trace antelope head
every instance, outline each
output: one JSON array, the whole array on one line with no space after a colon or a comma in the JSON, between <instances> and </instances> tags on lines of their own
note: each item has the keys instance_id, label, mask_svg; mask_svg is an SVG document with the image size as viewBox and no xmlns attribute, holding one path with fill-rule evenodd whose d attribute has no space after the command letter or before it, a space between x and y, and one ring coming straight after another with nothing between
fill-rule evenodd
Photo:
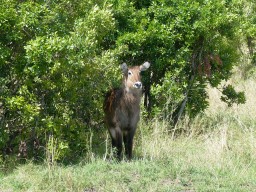
<instances>
[{"instance_id":1,"label":"antelope head","mask_svg":"<svg viewBox=\"0 0 256 192\"><path fill-rule=\"evenodd\" d=\"M147 70L150 66L150 63L148 62L146 62L139 66L136 66L128 67L126 63L124 63L120 66L123 73L123 77L124 77L123 81L123 85L126 91L129 92L133 92L140 91L140 93L142 89L142 85L140 72L143 71Z\"/></svg>"}]
</instances>

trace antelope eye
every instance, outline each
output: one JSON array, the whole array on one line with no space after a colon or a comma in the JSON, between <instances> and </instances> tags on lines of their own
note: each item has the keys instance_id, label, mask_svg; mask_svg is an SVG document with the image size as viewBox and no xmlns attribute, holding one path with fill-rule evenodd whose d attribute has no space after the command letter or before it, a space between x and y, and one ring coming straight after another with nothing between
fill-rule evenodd
<instances>
[{"instance_id":1,"label":"antelope eye","mask_svg":"<svg viewBox=\"0 0 256 192\"><path fill-rule=\"evenodd\" d=\"M129 76L133 74L132 73L131 71L128 71L128 74Z\"/></svg>"}]
</instances>

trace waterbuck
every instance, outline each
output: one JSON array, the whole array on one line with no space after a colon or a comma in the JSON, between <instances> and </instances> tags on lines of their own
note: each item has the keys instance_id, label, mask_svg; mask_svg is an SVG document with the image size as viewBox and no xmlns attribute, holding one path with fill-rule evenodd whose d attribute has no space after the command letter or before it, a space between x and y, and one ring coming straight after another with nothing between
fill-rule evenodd
<instances>
[{"instance_id":1,"label":"waterbuck","mask_svg":"<svg viewBox=\"0 0 256 192\"><path fill-rule=\"evenodd\" d=\"M120 65L123 75L122 87L120 88L110 90L106 95L104 103L105 123L108 128L112 141L112 147L116 149L116 154L119 160L121 159L122 147L124 141L125 153L127 158L130 159L132 158L132 154L133 140L137 125L140 118L140 104L142 92L142 86L140 72L147 70L150 66L150 62L145 62L143 65L137 66L128 67L126 63Z\"/></svg>"}]
</instances>

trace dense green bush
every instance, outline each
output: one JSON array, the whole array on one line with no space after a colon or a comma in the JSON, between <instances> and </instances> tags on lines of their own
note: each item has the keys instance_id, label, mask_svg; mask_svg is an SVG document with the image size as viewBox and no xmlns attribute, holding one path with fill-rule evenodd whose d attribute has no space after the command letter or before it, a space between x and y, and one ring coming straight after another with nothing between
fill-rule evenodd
<instances>
[{"instance_id":1,"label":"dense green bush","mask_svg":"<svg viewBox=\"0 0 256 192\"><path fill-rule=\"evenodd\" d=\"M104 93L112 86L118 86L120 79L119 63L126 62L131 65L138 65L145 61L152 62L151 69L143 74L143 79L145 87L145 95L144 104L148 113L148 119L158 115L175 121L186 112L191 118L208 107L206 88L208 83L215 87L219 86L220 82L230 77L232 68L238 60L239 56L238 47L241 43L242 35L240 26L242 21L246 21L246 27L255 20L240 19L246 17L240 1L227 1L221 0L213 1L157 0L153 1L123 0L100 1L94 0L85 1L81 0L75 1L62 0L54 1L22 1L8 0L1 3L0 8L0 31L1 35L0 48L0 148L4 155L16 154L20 157L39 157L53 151L51 143L55 145L58 155L50 158L62 159L64 156L73 158L77 155L85 154L90 140L88 135L99 130L103 127L102 114L102 102ZM236 94L230 85L228 90L224 88L224 101L240 103L244 101L242 93Z\"/></svg>"},{"instance_id":2,"label":"dense green bush","mask_svg":"<svg viewBox=\"0 0 256 192\"><path fill-rule=\"evenodd\" d=\"M6 1L2 6L3 21L5 36L3 36L2 49L1 78L2 83L1 88L2 118L0 147L5 154L13 152L25 157L36 154L28 154L36 151L53 137L58 141L56 145L65 146L65 151L83 152L88 141L86 135L90 128L95 128L102 120L101 109L102 93L110 84L110 78L116 71L115 67L109 68L110 64L115 64L114 52L110 52L102 47L103 38L114 29L114 20L110 6L106 4L102 5L90 2L77 1L73 4L69 1L62 1L54 3L29 2L19 3L12 1ZM22 146L23 141L27 144Z\"/></svg>"},{"instance_id":3,"label":"dense green bush","mask_svg":"<svg viewBox=\"0 0 256 192\"><path fill-rule=\"evenodd\" d=\"M161 0L152 2L136 1L114 1L114 15L117 21L118 33L116 39L116 46L127 46L127 50L120 58L131 63L140 63L143 61L148 60L153 64L145 79L145 98L147 105L148 112L153 116L159 113L162 115L174 118L181 115L184 110L191 116L195 116L199 112L207 108L208 104L205 88L208 82L216 88L222 80L226 80L230 77L232 68L238 60L239 56L237 51L240 41L239 27L240 23L240 6L239 2L227 2L222 0L214 1L180 1L176 0L168 1Z\"/></svg>"}]
</instances>

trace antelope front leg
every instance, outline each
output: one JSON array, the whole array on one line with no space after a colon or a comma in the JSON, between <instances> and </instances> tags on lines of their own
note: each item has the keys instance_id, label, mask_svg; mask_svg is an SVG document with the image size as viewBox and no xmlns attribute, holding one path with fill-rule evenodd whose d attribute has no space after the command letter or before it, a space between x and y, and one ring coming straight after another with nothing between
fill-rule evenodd
<instances>
[{"instance_id":1,"label":"antelope front leg","mask_svg":"<svg viewBox=\"0 0 256 192\"><path fill-rule=\"evenodd\" d=\"M112 147L116 149L115 156L119 159L117 160L121 160L122 146L122 133L120 128L118 127L114 128L110 128L109 131L111 136L112 142Z\"/></svg>"},{"instance_id":2,"label":"antelope front leg","mask_svg":"<svg viewBox=\"0 0 256 192\"><path fill-rule=\"evenodd\" d=\"M132 156L133 140L134 136L134 132L135 131L131 130L129 131L124 134L124 138L125 152L126 156L128 160L131 160Z\"/></svg>"}]
</instances>

